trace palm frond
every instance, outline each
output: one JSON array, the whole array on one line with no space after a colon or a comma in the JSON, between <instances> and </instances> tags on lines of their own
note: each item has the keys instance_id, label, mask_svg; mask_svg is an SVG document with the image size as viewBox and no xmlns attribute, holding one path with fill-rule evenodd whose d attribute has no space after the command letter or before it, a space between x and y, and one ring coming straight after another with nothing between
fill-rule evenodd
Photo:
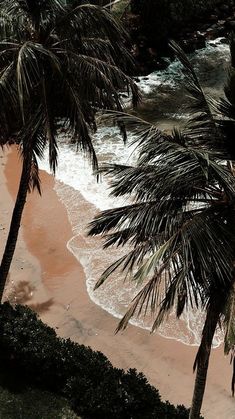
<instances>
[{"instance_id":1,"label":"palm frond","mask_svg":"<svg viewBox=\"0 0 235 419\"><path fill-rule=\"evenodd\" d=\"M187 123L184 130L187 135L192 141L197 142L208 147L213 146L215 149L220 147L221 132L218 129L216 122L216 115L213 114L213 108L217 108L217 102L206 94L205 93L200 83L192 65L182 49L172 40L169 45L175 53L177 58L179 59L183 66L184 71L187 78L186 89L188 90L191 99L189 109L192 114L192 116Z\"/></svg>"},{"instance_id":2,"label":"palm frond","mask_svg":"<svg viewBox=\"0 0 235 419\"><path fill-rule=\"evenodd\" d=\"M31 191L35 189L37 189L38 192L41 196L41 184L39 174L39 169L37 159L35 154L33 154L31 169L30 175L29 186L29 191Z\"/></svg>"},{"instance_id":3,"label":"palm frond","mask_svg":"<svg viewBox=\"0 0 235 419\"><path fill-rule=\"evenodd\" d=\"M71 78L67 77L65 81L65 91L67 102L66 118L68 125L68 130L70 131L72 138L76 141L77 145L83 152L88 153L88 156L91 158L94 172L98 169L98 163L96 155L91 136L89 130L89 124L87 120L87 116L92 120L90 120L91 126L94 122L94 113L90 112L86 115L86 107L83 107L80 102L80 96L71 81Z\"/></svg>"},{"instance_id":4,"label":"palm frond","mask_svg":"<svg viewBox=\"0 0 235 419\"><path fill-rule=\"evenodd\" d=\"M23 121L25 117L24 113L25 101L25 96L28 97L32 88L35 83L35 78L33 81L32 78L36 77L37 82L40 76L39 69L37 62L37 58L27 42L20 46L19 51L17 57L17 79L18 93L21 112Z\"/></svg>"},{"instance_id":5,"label":"palm frond","mask_svg":"<svg viewBox=\"0 0 235 419\"><path fill-rule=\"evenodd\" d=\"M45 76L43 76L42 79L42 87L43 101L44 121L45 131L45 135L48 141L49 147L49 161L50 167L52 170L54 174L55 174L57 166L58 160L57 162L58 154L58 148L56 139L56 135L55 120L54 115L51 108L50 98L48 97L47 92L48 90L46 85L47 81L45 80Z\"/></svg>"},{"instance_id":6,"label":"palm frond","mask_svg":"<svg viewBox=\"0 0 235 419\"><path fill-rule=\"evenodd\" d=\"M91 224L90 235L102 234L106 238L105 247L130 244L133 248L118 264L124 271L129 272L137 283L142 283L150 276L150 284L156 283L153 278L158 274L158 288L161 283L159 272L162 265L168 267L165 273L167 280L165 297L159 302L160 306L155 308L156 312L160 308L153 327L157 327L168 311L173 308L173 302L178 301L177 315L182 313L182 308L189 299L192 305L196 304L203 288L205 293L210 283L214 281L213 274L219 284L231 283L233 253L230 245L233 235L231 227L227 228L229 209L206 192L202 194L201 190L197 194L202 207L194 210L190 208L195 202L195 195L188 201L184 190L181 197L174 187L165 189L165 195L158 197L157 177L153 178L153 192L149 192L151 180L147 180L146 187L148 195L156 198L152 202L145 200L142 195L139 202L119 208L105 211L99 215ZM115 166L110 168L122 184L122 195L126 192L131 193L141 184L140 189L144 189L140 179L137 174L143 170L143 177L149 177L145 167L130 168L126 166ZM148 287L149 280L142 291L138 294L123 323L138 308L140 314L148 303L146 290L159 293L159 291ZM99 283L103 283L116 268L115 263L106 270ZM119 189L120 185L117 181L115 194ZM133 169L133 178L127 173ZM175 192L179 199L174 199ZM146 168L151 171L151 166ZM158 194L162 193L161 187ZM147 295L151 300L151 294ZM137 268L137 272L132 272Z\"/></svg>"}]
</instances>

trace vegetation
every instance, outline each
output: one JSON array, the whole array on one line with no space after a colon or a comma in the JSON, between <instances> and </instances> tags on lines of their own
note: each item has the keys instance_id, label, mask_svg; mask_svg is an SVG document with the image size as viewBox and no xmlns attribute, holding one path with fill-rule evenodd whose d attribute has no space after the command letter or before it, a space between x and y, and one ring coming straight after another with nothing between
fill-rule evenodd
<instances>
[{"instance_id":1,"label":"vegetation","mask_svg":"<svg viewBox=\"0 0 235 419\"><path fill-rule=\"evenodd\" d=\"M132 59L127 49L128 41L126 34L105 9L75 1L65 5L63 0L2 0L0 14L0 145L17 143L22 157L22 173L8 237L0 268L0 301L14 252L27 193L36 187L40 194L38 162L48 147L51 170L56 171L58 150L57 135L61 121L77 146L91 158L94 169L98 169L91 134L96 129L95 116L99 109L114 109L116 120L125 137L124 125L129 125L135 134L140 153L136 166L108 165L102 170L113 177L113 195L131 195L132 204L101 213L92 224L90 234L106 236L106 247L132 245L132 250L105 271L97 285L101 285L117 268L121 268L143 285L117 329L125 328L130 318L138 311L139 315L149 307L156 314L153 329L157 328L171 310L175 309L178 318L186 308L204 308L207 314L194 367L197 371L190 418L199 418L204 393L212 341L216 329L222 318L226 327L225 348L228 353L235 340L234 318L235 296L234 267L234 229L235 195L233 138L235 131L235 103L233 91L235 62L225 92L226 98L217 103L206 97L189 62L177 45L172 44L188 75L188 90L192 98L193 116L182 133L174 129L171 135L163 133L156 127L135 117L121 114L122 106L118 91L125 89L132 94L134 107L138 101L138 91L129 75L133 69ZM23 374L25 386L34 386L66 398L74 412L85 418L185 418L190 415L185 407L162 402L157 390L150 385L142 374L131 369L127 372L114 368L103 354L57 337L54 331L41 323L30 310L5 304L0 306L0 355L3 366L1 378L3 386L9 381L21 387ZM185 21L216 5L220 1L201 2L160 0L156 3L132 0L131 11L141 16L146 24L145 33L153 26L158 28L156 39L160 46L169 35L174 36Z\"/></svg>"},{"instance_id":2,"label":"vegetation","mask_svg":"<svg viewBox=\"0 0 235 419\"><path fill-rule=\"evenodd\" d=\"M6 419L56 419L78 419L78 416L69 408L67 400L52 393L34 388L11 390L4 387L0 387L0 417Z\"/></svg>"},{"instance_id":3,"label":"vegetation","mask_svg":"<svg viewBox=\"0 0 235 419\"><path fill-rule=\"evenodd\" d=\"M1 144L17 142L22 158L22 172L8 237L0 268L0 302L14 252L27 192L36 187L40 193L40 182L38 170L38 162L47 147L51 169L55 172L57 164L58 145L57 141L58 123L62 121L71 138L80 150L90 156L95 170L98 166L90 132L96 130L95 115L100 108L122 110L122 104L117 91L128 89L133 93L133 105L139 99L135 84L124 72L130 71L133 65L131 57L126 48L128 42L126 34L106 10L98 7L77 2L64 6L62 0L1 0L0 21L0 96L1 100L0 123L0 138Z\"/></svg>"},{"instance_id":4,"label":"vegetation","mask_svg":"<svg viewBox=\"0 0 235 419\"><path fill-rule=\"evenodd\" d=\"M178 26L181 23L190 21L191 19L199 17L201 14L209 11L210 12L217 6L224 4L231 4L230 0L225 1L217 0L209 0L206 2L202 0L160 0L156 1L152 0L148 0L148 6L144 0L131 0L131 9L133 13L138 13L142 16L144 20L147 18L158 20L160 21L161 17L164 17L164 22L160 23L163 25L165 22L168 30L170 29L169 23L172 23Z\"/></svg>"},{"instance_id":5,"label":"vegetation","mask_svg":"<svg viewBox=\"0 0 235 419\"><path fill-rule=\"evenodd\" d=\"M179 41L180 38L187 39L188 33L199 29L200 23L205 24L210 23L210 19L211 15L218 14L217 6L221 6L230 8L234 2L229 0L210 0L206 1L200 0L148 0L148 3L144 0L130 0L130 6L131 13L140 17L136 19L130 25L130 30L133 41L139 45L141 41L145 43L147 47L155 47L158 55L165 55L169 53L169 49L167 47L169 39L173 39Z\"/></svg>"},{"instance_id":6,"label":"vegetation","mask_svg":"<svg viewBox=\"0 0 235 419\"><path fill-rule=\"evenodd\" d=\"M65 398L73 410L83 418L106 419L113 418L122 419L141 418L187 419L189 411L183 406L175 407L168 402L164 403L161 399L158 391L148 383L144 375L132 369L126 372L120 369L114 368L106 357L101 352L96 352L89 348L57 337L55 331L38 320L36 314L26 307L20 306L13 307L6 302L0 306L0 358L2 366L0 380L4 388L8 387L15 392L33 386L45 391L49 391Z\"/></svg>"},{"instance_id":7,"label":"vegetation","mask_svg":"<svg viewBox=\"0 0 235 419\"><path fill-rule=\"evenodd\" d=\"M234 316L234 274L235 238L234 224L235 204L235 182L233 161L235 157L233 144L235 128L234 73L234 40L232 46L232 67L228 84L225 89L226 97L218 102L206 97L189 60L175 43L171 45L184 66L188 82L188 92L191 97L191 111L193 115L182 132L174 129L171 135L160 131L157 127L134 116L126 114L116 114L116 120L124 122L135 134L135 142L139 149L139 156L135 165L108 165L103 168L104 173L112 176L112 195L130 197L130 203L122 207L104 211L91 223L90 235L101 234L105 239L105 247L130 245L126 255L107 268L97 284L98 287L118 268L126 272L141 288L117 329L124 329L133 315L143 313L148 309L155 315L153 329L157 328L171 311L175 310L176 316L180 317L184 310L203 308L206 314L201 343L196 358L194 366L197 372L190 418L199 418L205 386L210 353L214 334L217 326L224 320L226 331L225 341L227 353L235 341Z\"/></svg>"},{"instance_id":8,"label":"vegetation","mask_svg":"<svg viewBox=\"0 0 235 419\"><path fill-rule=\"evenodd\" d=\"M112 14L116 17L120 19L124 16L125 13L129 8L130 1L128 0L120 0L120 1L113 5L112 10Z\"/></svg>"}]
</instances>

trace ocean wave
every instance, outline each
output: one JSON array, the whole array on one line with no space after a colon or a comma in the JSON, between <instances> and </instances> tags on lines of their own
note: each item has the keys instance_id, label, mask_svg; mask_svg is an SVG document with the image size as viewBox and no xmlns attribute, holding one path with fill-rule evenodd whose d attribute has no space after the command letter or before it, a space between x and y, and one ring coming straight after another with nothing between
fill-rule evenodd
<instances>
[{"instance_id":1,"label":"ocean wave","mask_svg":"<svg viewBox=\"0 0 235 419\"><path fill-rule=\"evenodd\" d=\"M103 270L118 258L124 250L116 249L103 250L101 240L97 238L87 238L87 225L98 211L125 204L124 200L110 197L110 179L104 178L98 184L92 171L90 162L85 158L83 154L76 151L76 147L69 143L65 133L59 134L59 158L55 186L55 191L66 207L74 235L66 245L83 266L86 277L87 290L90 297L93 301L118 319L122 317L131 301L138 290L133 282L127 281L124 284L122 275L116 275L102 287L94 292L94 286ZM100 163L111 162L130 163L135 159L134 146L125 146L117 128L102 125L94 136L93 141ZM204 318L202 311L195 312L188 310L182 316L181 320L177 321L172 313L167 320L157 331L162 336L180 341L188 345L199 345ZM209 42L206 49L200 51L191 58L199 73L203 70L205 84L208 88L218 90L218 85L210 87L211 67L218 71L218 63L223 62L223 66L229 59L228 45L221 43L221 39ZM175 61L164 72L156 72L146 78L140 78L139 86L147 95L159 86L163 85L171 90L175 88L176 84L181 81L184 75L180 70L180 63ZM130 321L136 326L150 330L153 320L150 315L145 318L135 318ZM185 119L188 115L178 112L174 114L165 114L166 124L169 117L178 120ZM218 346L223 340L222 332L217 332L214 341L214 347ZM40 164L40 169L50 172L48 161L44 160ZM220 73L214 79L221 83L221 73L223 69L219 68Z\"/></svg>"},{"instance_id":2,"label":"ocean wave","mask_svg":"<svg viewBox=\"0 0 235 419\"><path fill-rule=\"evenodd\" d=\"M147 76L139 77L139 81L138 85L143 94L147 96L151 94L151 95L161 86L168 87L173 90L182 83L185 76L182 64L178 60L174 60L168 67L168 68L162 71L156 71L152 73ZM218 38L214 40L208 41L206 47L197 51L197 52L188 56L192 62L194 67L197 71L200 78L200 72L203 71L203 67L208 66L208 63L211 62L213 67L221 73L225 64L229 62L230 58L229 49L229 45L226 43L224 43L224 38Z\"/></svg>"}]
</instances>

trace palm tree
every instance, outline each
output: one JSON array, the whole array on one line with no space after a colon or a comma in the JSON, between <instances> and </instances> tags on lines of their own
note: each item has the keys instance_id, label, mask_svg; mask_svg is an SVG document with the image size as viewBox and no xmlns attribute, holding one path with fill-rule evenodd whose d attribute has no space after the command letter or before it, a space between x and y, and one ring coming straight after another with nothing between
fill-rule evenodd
<instances>
[{"instance_id":1,"label":"palm tree","mask_svg":"<svg viewBox=\"0 0 235 419\"><path fill-rule=\"evenodd\" d=\"M99 108L122 110L122 103L118 93L119 89L131 91L134 106L138 99L137 87L126 72L130 74L134 67L131 57L127 49L128 41L126 34L106 10L92 5L83 5L78 1L65 6L61 0L2 0L0 14L0 140L2 145L13 141L18 144L22 158L22 172L8 237L0 268L0 302L14 252L27 192L36 187L40 193L40 182L38 170L38 158L42 157L45 149L48 144L50 167L56 172L58 147L57 140L58 126L63 124L78 148L90 156L94 169L97 168L96 154L92 143L91 132L96 129L95 116Z\"/></svg>"},{"instance_id":2,"label":"palm tree","mask_svg":"<svg viewBox=\"0 0 235 419\"><path fill-rule=\"evenodd\" d=\"M227 97L218 102L206 97L195 73L188 59L176 44L172 42L172 47L183 64L187 77L187 87L191 100L192 117L182 132L175 129L170 135L160 131L158 127L131 115L116 113L115 117L117 121L125 123L135 135L135 142L139 151L138 159L135 165L107 165L102 170L104 174L112 177L112 195L116 197L120 196L131 197L130 203L125 206L104 211L99 214L90 225L90 235L102 235L105 239L104 247L114 246L118 247L129 246L126 255L107 268L97 283L97 288L118 268L127 273L141 288L133 300L130 307L118 326L117 330L125 329L131 317L135 314L147 313L148 308L155 318L152 328L154 331L164 320L170 312L175 311L178 319L185 309L197 309L201 307L205 310L206 316L200 346L198 350L194 366L197 371L193 399L190 414L191 419L199 418L205 387L210 354L214 334L222 318L226 327L226 351L230 349L235 340L234 309L234 286L235 234L234 227L235 205L235 181L232 163L235 159L235 153L233 144L235 129L235 99L234 90L225 89Z\"/></svg>"}]
</instances>

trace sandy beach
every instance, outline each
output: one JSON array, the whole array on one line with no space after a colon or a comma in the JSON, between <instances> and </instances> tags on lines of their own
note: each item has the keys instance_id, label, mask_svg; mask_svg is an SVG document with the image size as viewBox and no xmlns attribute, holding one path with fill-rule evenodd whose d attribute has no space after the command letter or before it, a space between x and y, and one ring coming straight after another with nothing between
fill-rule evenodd
<instances>
[{"instance_id":1,"label":"sandy beach","mask_svg":"<svg viewBox=\"0 0 235 419\"><path fill-rule=\"evenodd\" d=\"M131 326L124 332L117 335L114 333L118 320L96 305L91 301L87 293L84 271L78 261L69 251L65 245L72 236L71 226L64 206L53 189L55 179L45 172L41 172L42 188L42 198L35 192L29 195L25 209L19 238L6 292L5 298L28 304L38 312L42 320L56 329L59 336L66 337L101 351L108 357L115 366L127 369L134 368L143 372L151 383L158 388L163 398L175 404L181 404L190 405L192 395L194 380L192 369L193 362L196 352L196 347L191 347L171 339L165 339L156 334L151 334L146 330ZM202 413L206 419L231 419L235 417L235 404L230 392L231 370L228 357L224 357L222 347L212 351L206 390ZM2 253L8 230L14 198L16 193L20 170L20 160L16 151L7 153L0 150L0 200L1 208L0 231L0 249Z\"/></svg>"}]
</instances>

